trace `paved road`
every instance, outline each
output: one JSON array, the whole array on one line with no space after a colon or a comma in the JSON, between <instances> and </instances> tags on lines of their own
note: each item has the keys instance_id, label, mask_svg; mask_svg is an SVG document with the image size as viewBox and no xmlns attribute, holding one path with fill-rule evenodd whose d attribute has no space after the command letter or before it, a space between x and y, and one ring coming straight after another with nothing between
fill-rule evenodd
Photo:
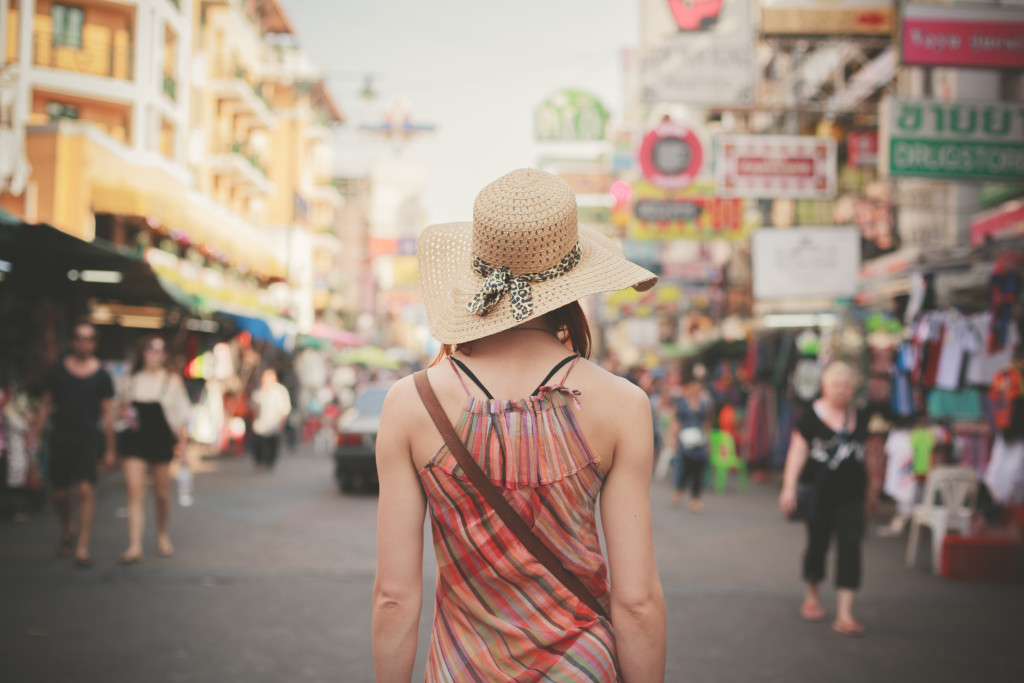
<instances>
[{"instance_id":1,"label":"paved road","mask_svg":"<svg viewBox=\"0 0 1024 683\"><path fill-rule=\"evenodd\" d=\"M141 566L121 567L114 561L124 542L123 522L116 514L123 501L118 475L109 475L101 484L93 570L77 570L52 555L58 530L51 514L23 523L0 522L0 680L7 682L139 682L281 683L293 681L372 682L370 655L370 594L374 569L376 496L339 496L332 485L328 459L302 453L285 457L273 475L258 475L242 460L214 460L199 477L196 506L174 511L172 531L179 552L168 560L149 555ZM1024 681L1024 661L1018 646L1024 629L1024 584L992 585L950 582L902 567L902 541L870 538L866 548L867 579L859 614L871 630L869 637L855 641L832 634L825 624L808 625L795 618L801 591L797 575L802 529L779 521L771 486L756 486L746 493L709 496L707 515L669 508L667 484L654 483L655 527L660 567L669 602L669 681L715 682L976 681ZM421 680L430 615L421 620L421 651L415 680ZM433 556L426 557L425 581L431 594Z\"/></svg>"}]
</instances>

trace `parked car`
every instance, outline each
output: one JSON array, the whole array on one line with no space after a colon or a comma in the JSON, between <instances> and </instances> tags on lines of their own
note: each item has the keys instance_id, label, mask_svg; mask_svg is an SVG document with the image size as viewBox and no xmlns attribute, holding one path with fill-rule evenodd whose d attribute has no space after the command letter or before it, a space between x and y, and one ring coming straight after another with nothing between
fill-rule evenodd
<instances>
[{"instance_id":1,"label":"parked car","mask_svg":"<svg viewBox=\"0 0 1024 683\"><path fill-rule=\"evenodd\" d=\"M334 474L339 490L346 493L378 486L375 453L375 446L384 399L393 382L367 384L357 391L353 406L339 418L337 442L334 454Z\"/></svg>"}]
</instances>

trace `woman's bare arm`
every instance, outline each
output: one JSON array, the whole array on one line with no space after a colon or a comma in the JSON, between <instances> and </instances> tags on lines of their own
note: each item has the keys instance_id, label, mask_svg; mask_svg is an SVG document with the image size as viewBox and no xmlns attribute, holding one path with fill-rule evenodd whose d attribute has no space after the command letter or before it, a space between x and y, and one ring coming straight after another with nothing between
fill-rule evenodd
<instances>
[{"instance_id":1,"label":"woman's bare arm","mask_svg":"<svg viewBox=\"0 0 1024 683\"><path fill-rule=\"evenodd\" d=\"M619 412L621 428L612 466L603 485L601 496L601 513L610 570L612 615L619 666L625 680L634 683L664 680L666 645L666 614L664 597L655 559L649 495L652 467L653 434L649 401L639 388L629 387Z\"/></svg>"},{"instance_id":2,"label":"woman's bare arm","mask_svg":"<svg viewBox=\"0 0 1024 683\"><path fill-rule=\"evenodd\" d=\"M785 515L791 514L796 507L796 492L798 479L807 459L809 450L807 442L799 432L794 430L791 436L790 445L786 460L783 479L783 486L779 501L780 508Z\"/></svg>"},{"instance_id":3,"label":"woman's bare arm","mask_svg":"<svg viewBox=\"0 0 1024 683\"><path fill-rule=\"evenodd\" d=\"M402 380L393 387L385 400L376 446L377 467L380 486L378 517L377 568L374 586L372 635L375 681L408 683L411 678L416 653L418 629L422 600L423 529L426 507L426 499L412 459L408 426L410 411L418 408L419 401L410 377Z\"/></svg>"}]
</instances>

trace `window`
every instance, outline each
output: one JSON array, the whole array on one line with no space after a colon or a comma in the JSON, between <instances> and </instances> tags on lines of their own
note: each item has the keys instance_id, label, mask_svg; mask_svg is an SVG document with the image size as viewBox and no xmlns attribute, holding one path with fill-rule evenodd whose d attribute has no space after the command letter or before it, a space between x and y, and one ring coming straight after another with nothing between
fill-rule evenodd
<instances>
[{"instance_id":1,"label":"window","mask_svg":"<svg viewBox=\"0 0 1024 683\"><path fill-rule=\"evenodd\" d=\"M52 101L47 103L46 108L46 112L51 121L62 119L79 119L79 114L77 105L71 105Z\"/></svg>"},{"instance_id":2,"label":"window","mask_svg":"<svg viewBox=\"0 0 1024 683\"><path fill-rule=\"evenodd\" d=\"M63 46L77 48L83 48L82 38L84 21L84 9L60 4L54 4L51 11L52 25L52 41L54 46Z\"/></svg>"}]
</instances>

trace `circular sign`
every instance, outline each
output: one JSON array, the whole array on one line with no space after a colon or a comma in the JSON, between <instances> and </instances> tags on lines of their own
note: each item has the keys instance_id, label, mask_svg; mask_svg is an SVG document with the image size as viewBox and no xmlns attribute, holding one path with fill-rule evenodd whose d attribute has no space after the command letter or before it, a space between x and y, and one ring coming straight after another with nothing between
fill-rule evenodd
<instances>
[{"instance_id":1,"label":"circular sign","mask_svg":"<svg viewBox=\"0 0 1024 683\"><path fill-rule=\"evenodd\" d=\"M639 162L645 177L658 187L669 189L683 188L691 184L701 168L703 157L701 145L696 135L688 127L669 121L664 121L646 135L643 140L639 152Z\"/></svg>"}]
</instances>

